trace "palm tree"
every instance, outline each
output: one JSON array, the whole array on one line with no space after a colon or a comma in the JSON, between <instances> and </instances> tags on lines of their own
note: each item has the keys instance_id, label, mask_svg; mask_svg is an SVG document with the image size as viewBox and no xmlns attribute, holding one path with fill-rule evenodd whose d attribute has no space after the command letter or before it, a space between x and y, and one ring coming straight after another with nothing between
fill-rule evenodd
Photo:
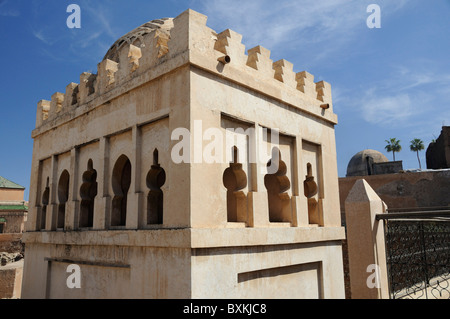
<instances>
[{"instance_id":1,"label":"palm tree","mask_svg":"<svg viewBox=\"0 0 450 319\"><path fill-rule=\"evenodd\" d=\"M419 162L419 167L421 170L421 164L419 156L419 151L424 150L424 145L422 140L415 138L417 139L413 139L410 143L410 150L417 153L417 157Z\"/></svg>"},{"instance_id":2,"label":"palm tree","mask_svg":"<svg viewBox=\"0 0 450 319\"><path fill-rule=\"evenodd\" d=\"M389 144L385 146L385 148L388 152L392 152L393 154L393 159L395 162L395 152L399 152L403 149L402 148L400 144L400 140L398 140L395 138L391 138L390 140L386 140L386 142Z\"/></svg>"}]
</instances>

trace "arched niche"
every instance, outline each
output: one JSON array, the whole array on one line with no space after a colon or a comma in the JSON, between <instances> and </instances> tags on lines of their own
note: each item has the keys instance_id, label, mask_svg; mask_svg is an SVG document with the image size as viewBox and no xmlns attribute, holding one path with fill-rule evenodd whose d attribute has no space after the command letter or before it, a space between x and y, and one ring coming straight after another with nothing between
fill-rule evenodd
<instances>
[{"instance_id":1,"label":"arched niche","mask_svg":"<svg viewBox=\"0 0 450 319\"><path fill-rule=\"evenodd\" d=\"M318 185L315 177L313 174L313 167L311 163L307 163L307 174L303 183L304 185L304 194L307 199L308 203L308 214L309 224L313 224L323 226L323 219L321 215L322 214L320 209L319 204L317 197L318 191Z\"/></svg>"},{"instance_id":2,"label":"arched niche","mask_svg":"<svg viewBox=\"0 0 450 319\"><path fill-rule=\"evenodd\" d=\"M127 156L121 155L117 160L114 166L112 174L112 186L114 195L112 203L111 220L111 226L126 226L127 206L128 193L131 183L131 163Z\"/></svg>"},{"instance_id":3,"label":"arched niche","mask_svg":"<svg viewBox=\"0 0 450 319\"><path fill-rule=\"evenodd\" d=\"M46 185L46 186L42 195L41 202L40 212L38 217L37 220L37 230L45 230L46 227L47 209L49 202L50 192L49 183L49 179L47 176Z\"/></svg>"},{"instance_id":4,"label":"arched niche","mask_svg":"<svg viewBox=\"0 0 450 319\"><path fill-rule=\"evenodd\" d=\"M227 190L227 222L247 222L248 218L247 213L248 209L247 204L247 195L242 191L247 185L247 176L242 167L242 163L239 163L239 150L235 145L232 149L233 160L228 168L224 171L223 178L223 184Z\"/></svg>"},{"instance_id":5,"label":"arched niche","mask_svg":"<svg viewBox=\"0 0 450 319\"><path fill-rule=\"evenodd\" d=\"M64 229L65 225L66 205L69 195L69 189L70 175L68 171L64 170L61 174L59 179L57 191L58 199L58 205L57 224L57 228L60 229Z\"/></svg>"},{"instance_id":6,"label":"arched niche","mask_svg":"<svg viewBox=\"0 0 450 319\"><path fill-rule=\"evenodd\" d=\"M90 158L87 165L87 170L83 173L82 178L82 184L80 188L80 198L81 196L80 212L79 227L84 228L88 228L93 227L95 196L96 198L98 190L97 175L97 171L93 167L93 163Z\"/></svg>"},{"instance_id":7,"label":"arched niche","mask_svg":"<svg viewBox=\"0 0 450 319\"><path fill-rule=\"evenodd\" d=\"M291 200L289 195L287 192L290 188L290 182L288 177L286 176L287 168L286 164L282 159L281 151L276 146L272 150L272 157L267 164L268 171L273 171L273 167L275 166L275 172L266 174L264 178L264 183L268 194L269 216L269 222L291 222L292 217L291 206Z\"/></svg>"},{"instance_id":8,"label":"arched niche","mask_svg":"<svg viewBox=\"0 0 450 319\"><path fill-rule=\"evenodd\" d=\"M147 225L158 225L163 224L163 219L164 207L163 209L164 196L163 192L160 188L166 183L166 175L165 171L161 166L159 162L159 154L156 148L153 153L153 164L151 168L146 177L146 183L148 188L150 189L147 196Z\"/></svg>"}]
</instances>

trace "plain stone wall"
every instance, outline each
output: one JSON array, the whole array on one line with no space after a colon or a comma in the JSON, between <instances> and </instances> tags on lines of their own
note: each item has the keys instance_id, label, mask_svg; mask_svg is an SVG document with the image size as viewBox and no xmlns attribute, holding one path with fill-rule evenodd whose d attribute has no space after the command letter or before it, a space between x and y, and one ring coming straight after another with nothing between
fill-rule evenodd
<instances>
[{"instance_id":1,"label":"plain stone wall","mask_svg":"<svg viewBox=\"0 0 450 319\"><path fill-rule=\"evenodd\" d=\"M313 243L301 244L291 244L272 246L195 249L192 263L192 279L195 283L192 293L193 298L207 298L211 296L222 299L234 298L245 299L252 298L275 299L341 299L345 298L342 278L343 274L340 242L327 242L322 244Z\"/></svg>"},{"instance_id":2,"label":"plain stone wall","mask_svg":"<svg viewBox=\"0 0 450 319\"><path fill-rule=\"evenodd\" d=\"M376 220L376 215L386 213L387 207L370 186L364 179L359 179L355 184L351 190L345 202L349 271L350 287L352 299L389 299L389 293L385 246L384 228L383 221Z\"/></svg>"},{"instance_id":3,"label":"plain stone wall","mask_svg":"<svg viewBox=\"0 0 450 319\"><path fill-rule=\"evenodd\" d=\"M23 260L10 264L6 266L0 268L0 299L16 299L21 297L21 292L23 269Z\"/></svg>"}]
</instances>

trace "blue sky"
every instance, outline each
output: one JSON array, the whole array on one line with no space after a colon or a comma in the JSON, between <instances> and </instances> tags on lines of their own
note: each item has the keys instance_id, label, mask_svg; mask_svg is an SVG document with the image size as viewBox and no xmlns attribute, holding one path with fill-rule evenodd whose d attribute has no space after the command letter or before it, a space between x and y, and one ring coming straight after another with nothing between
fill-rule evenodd
<instances>
[{"instance_id":1,"label":"blue sky","mask_svg":"<svg viewBox=\"0 0 450 319\"><path fill-rule=\"evenodd\" d=\"M188 8L208 15L208 26L218 32L229 28L243 35L243 42L248 49L260 44L269 49L273 60L285 59L293 63L295 72L306 70L315 76L315 81L324 80L332 84L334 109L339 119L336 132L339 177L345 176L347 164L354 154L368 148L382 151L390 160L393 156L384 150L385 140L394 137L400 140L404 149L395 158L402 161L405 169L418 169L417 155L409 150L409 141L415 138L423 139L426 148L431 140L438 137L442 126L450 124L450 0L299 0L295 1L241 0L140 1L136 0L0 0L0 91L1 103L0 132L0 175L26 187L26 199L28 199L33 142L30 135L35 125L37 101L50 98L54 92L65 92L66 84L79 81L79 74L88 71L96 73L98 63L115 40L136 27L150 20L166 17L175 17ZM67 6L72 3L81 6L81 29L70 29L66 27ZM370 14L366 11L368 4L378 4L381 9L381 29L368 29L366 22ZM426 167L424 150L421 154L422 167Z\"/></svg>"}]
</instances>

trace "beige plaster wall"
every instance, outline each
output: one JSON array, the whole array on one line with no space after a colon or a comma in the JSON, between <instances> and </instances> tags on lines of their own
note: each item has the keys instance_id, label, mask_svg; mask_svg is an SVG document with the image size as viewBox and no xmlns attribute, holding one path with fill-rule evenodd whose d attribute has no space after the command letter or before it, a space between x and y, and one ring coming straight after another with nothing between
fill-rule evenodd
<instances>
[{"instance_id":1,"label":"beige plaster wall","mask_svg":"<svg viewBox=\"0 0 450 319\"><path fill-rule=\"evenodd\" d=\"M62 241L61 234L47 236L43 234L27 234L27 254L25 258L24 280L22 298L29 299L53 298L82 299L98 298L103 299L115 298L128 299L189 298L191 286L190 275L190 256L189 249L181 247L164 247L164 242L169 242L169 238L177 237L180 243L187 240L183 234L170 232L155 234L141 233L122 231L115 231L114 234L91 232L68 235L65 239L66 244L55 244ZM72 264L79 265L81 277L81 288L70 289L67 285L67 280L72 273L67 271L67 267ZM97 240L99 236L103 236L103 240Z\"/></svg>"},{"instance_id":2,"label":"beige plaster wall","mask_svg":"<svg viewBox=\"0 0 450 319\"><path fill-rule=\"evenodd\" d=\"M34 146L30 194L30 220L24 238L26 250L23 291L25 298L112 298L131 298L264 297L273 296L269 290L285 285L294 291L293 297L341 298L343 293L342 255L339 248L344 232L340 222L334 126L338 120L332 109L330 86L324 82L314 83L312 75L304 72L294 73L291 64L284 60L272 63L269 50L258 47L245 54L241 36L227 29L219 34L206 26L206 16L188 9L173 20L167 54L160 58L153 55L157 42L154 34L146 35L144 41L155 44L142 50L147 55L137 69L132 72L128 53L133 55L137 48L124 45L119 55L119 63L107 60L101 62L92 95L88 95L87 79L92 77L84 72L80 77L78 103L59 108L61 94L52 95L52 101L41 101L38 106L37 127L33 132ZM263 167L267 163L246 165L247 185L244 189L248 205L246 222L227 223L226 192L222 178L228 163L195 162L195 150L191 147L191 163L173 163L169 153L179 141L169 139L176 128L185 128L194 134L196 120L202 120L203 131L210 127L225 130L224 117L247 123L261 136L263 127L280 129L282 135L280 147L290 181L289 200L286 222L269 222ZM159 160L167 175L164 191L164 224L148 228L145 221L147 187L145 178L152 163L154 148L160 149ZM126 226L110 227L114 165L121 155L126 155L132 164L131 185L128 194ZM90 229L78 229L81 177L90 158L98 174L98 194L95 200L94 226ZM320 190L317 200L324 219L321 225L311 224L308 215L308 203L303 190L306 161L316 163L314 170ZM65 169L71 174L64 231L55 229L58 180ZM87 282L80 290L67 290L65 267L71 263L79 264ZM42 208L42 195L48 185L50 192L47 222L42 232L37 226L37 216ZM224 66L217 60L225 54L230 55L233 62ZM73 98L74 83L67 86L66 97ZM204 147L209 143L204 141L199 144ZM268 291L258 291L258 285ZM191 142L198 138L191 134Z\"/></svg>"},{"instance_id":3,"label":"beige plaster wall","mask_svg":"<svg viewBox=\"0 0 450 319\"><path fill-rule=\"evenodd\" d=\"M340 225L339 205L335 143L334 126L325 121L312 117L305 113L255 91L221 79L214 78L209 74L201 70L194 68L191 74L191 85L192 89L191 102L191 131L194 131L194 119L202 119L202 127L204 131L221 125L221 120L228 115L247 124L241 124L241 128L253 127L261 133L263 127L281 130L280 149L282 153L282 157L288 165L288 174L291 184L288 194L294 196L292 200L296 211L293 213L292 224L305 226L309 224L307 213L308 205L303 193L303 181L306 175L306 164L309 159L302 150L302 143L318 145L321 154L313 155L316 180L321 180L317 183L322 185L321 194L324 216L324 225L329 226L336 226ZM192 164L191 186L194 198L203 198L207 197L205 190L210 194L207 201L200 200L193 202L191 207L192 213L191 222L194 227L200 227L225 225L227 219L223 216L226 194L226 190L220 180L224 170L228 167L228 163L217 163L207 164L203 163ZM264 175L263 164L245 167L251 192L257 192L258 213L261 217L254 216L256 223L266 227L269 222L267 218L267 203L259 201L267 201L266 189L264 185ZM207 147L210 141L203 140L203 150ZM248 153L244 158L250 158ZM249 187L244 190L248 193Z\"/></svg>"},{"instance_id":4,"label":"beige plaster wall","mask_svg":"<svg viewBox=\"0 0 450 319\"><path fill-rule=\"evenodd\" d=\"M342 228L289 228L252 228L156 230L132 231L100 231L60 233L25 233L28 251L25 257L24 280L22 298L250 298L343 298L342 259L339 239L343 236ZM81 272L81 288L69 289L66 284L69 274L66 268L71 264L79 264Z\"/></svg>"},{"instance_id":5,"label":"beige plaster wall","mask_svg":"<svg viewBox=\"0 0 450 319\"><path fill-rule=\"evenodd\" d=\"M59 177L64 169L69 170L71 177L70 196L67 211L66 229L77 228L76 202L80 200L79 189L81 185L81 176L86 169L88 160L92 159L98 174L99 191L97 198L96 210L101 213L96 214L95 229L106 229L109 218L107 213L113 193L110 178L115 162L120 155L126 155L132 163L132 186L129 191L131 199L129 203L130 218L127 222L127 228L138 228L138 209L145 209L144 194L148 192L145 180L148 171L152 164L152 155L154 148L160 148L160 161L167 173L166 188L172 185L172 192L167 192L165 199L167 210L164 221L166 226L188 226L190 215L174 213L186 206L186 200L182 194L189 195L189 180L176 178L185 174L189 168L188 164L175 165L170 159L169 147L173 146L177 141L171 141L169 132L178 127L188 127L189 119L186 115L188 111L187 105L188 87L180 84L187 81L188 68L182 68L134 90L131 94L122 95L98 107L87 113L73 114L74 119L48 131L35 131L35 140L30 198L30 213L31 219L28 225L30 230L36 229L36 215L42 204L42 195L49 179L50 201L47 213L55 214L58 201L56 196ZM55 229L49 218L46 230ZM59 121L57 116L53 121ZM73 113L78 113L78 108Z\"/></svg>"},{"instance_id":6,"label":"beige plaster wall","mask_svg":"<svg viewBox=\"0 0 450 319\"><path fill-rule=\"evenodd\" d=\"M0 189L0 201L23 201L24 199L24 190L20 189Z\"/></svg>"},{"instance_id":7,"label":"beige plaster wall","mask_svg":"<svg viewBox=\"0 0 450 319\"><path fill-rule=\"evenodd\" d=\"M305 299L338 298L344 298L341 278L343 273L341 259L340 243L329 242L322 244L303 244L270 246L195 249L192 264L193 298L207 298L212 295L216 298L245 298L286 299L298 298Z\"/></svg>"}]
</instances>

